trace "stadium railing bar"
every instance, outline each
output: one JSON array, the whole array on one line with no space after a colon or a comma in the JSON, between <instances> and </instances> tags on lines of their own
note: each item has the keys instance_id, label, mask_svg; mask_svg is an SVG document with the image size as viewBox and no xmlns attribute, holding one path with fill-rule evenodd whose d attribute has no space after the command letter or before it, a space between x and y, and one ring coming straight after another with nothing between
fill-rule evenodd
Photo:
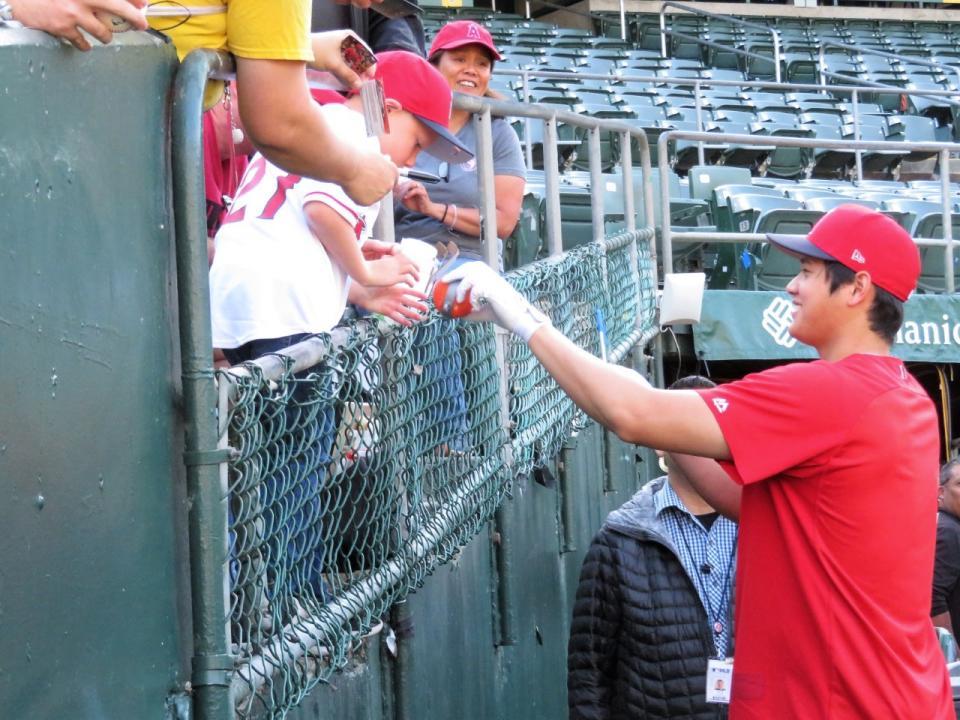
<instances>
[{"instance_id":1,"label":"stadium railing bar","mask_svg":"<svg viewBox=\"0 0 960 720\"><path fill-rule=\"evenodd\" d=\"M791 92L806 91L850 93L855 139L859 140L861 128L860 115L860 98L862 94L884 90L904 96L936 99L945 105L960 108L956 91L921 88L909 88L862 80L860 84L789 83L753 80L739 80L638 75L618 73L607 74L525 69L499 68L498 74L521 78L523 99L528 100L530 96L529 85L532 78L567 80L605 80L626 85L664 85L693 86L694 92L697 128L702 131L704 109L702 91L704 87L732 87ZM527 165L532 166L533 153L530 133L526 131L524 140ZM858 181L863 181L861 153L858 149L856 153L855 176ZM848 78L848 76L821 69L821 77ZM698 143L698 161L701 165L705 163L703 143ZM711 134L715 138L720 139L719 134Z\"/></svg>"},{"instance_id":2,"label":"stadium railing bar","mask_svg":"<svg viewBox=\"0 0 960 720\"><path fill-rule=\"evenodd\" d=\"M737 27L750 28L771 34L773 49L773 57L775 78L778 83L781 79L781 42L776 29L769 26L740 19L732 16L713 13L688 5L669 0L661 4L659 15L661 42L661 55L667 58L667 36L676 37L737 54L744 57L768 61L770 57L711 41L701 37L679 32L666 27L666 9L672 8L704 17L729 23ZM622 9L624 0L620 0Z\"/></svg>"},{"instance_id":3,"label":"stadium railing bar","mask_svg":"<svg viewBox=\"0 0 960 720\"><path fill-rule=\"evenodd\" d=\"M517 477L550 460L587 420L536 363L526 345L487 325L452 321L433 312L410 330L376 317L357 320L240 367L214 371L212 365L202 175L199 171L201 99L208 76L228 77L233 70L226 56L198 50L183 60L174 91L174 162L177 260L186 438L194 644L193 671L194 714L202 720L283 716L318 683L329 679L379 625L382 617L493 520ZM549 257L508 273L509 281L579 345L618 363L656 336L656 265L653 227L635 228L630 137L640 146L643 171L651 177L650 148L642 131L619 122L579 116L556 108L457 97L457 105L476 114L484 241L491 262L496 248L493 187L491 117L499 114L545 121L547 169ZM557 121L588 129L591 178L600 181L600 132L620 132L624 139L626 229L608 238L604 234L602 202L593 201L594 241L562 253L555 144ZM499 634L505 644L512 634L509 588L498 584ZM653 190L644 189L645 217L652 218ZM498 566L510 559L500 553L511 538L502 536L497 551Z\"/></svg>"}]
</instances>

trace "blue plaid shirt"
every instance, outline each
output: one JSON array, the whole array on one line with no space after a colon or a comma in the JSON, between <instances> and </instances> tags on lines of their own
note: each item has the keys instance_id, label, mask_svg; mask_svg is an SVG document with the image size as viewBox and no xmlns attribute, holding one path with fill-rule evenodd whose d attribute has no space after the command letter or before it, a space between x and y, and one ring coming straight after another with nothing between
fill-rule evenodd
<instances>
[{"instance_id":1,"label":"blue plaid shirt","mask_svg":"<svg viewBox=\"0 0 960 720\"><path fill-rule=\"evenodd\" d=\"M717 657L727 657L732 635L732 602L735 571L735 556L738 528L736 523L722 516L718 516L708 531L693 514L688 511L665 477L661 489L653 494L653 505L658 518L665 528L677 552L678 557L696 589L707 615L714 637ZM723 627L719 634L714 630L717 622ZM706 574L702 571L707 565L710 569Z\"/></svg>"}]
</instances>

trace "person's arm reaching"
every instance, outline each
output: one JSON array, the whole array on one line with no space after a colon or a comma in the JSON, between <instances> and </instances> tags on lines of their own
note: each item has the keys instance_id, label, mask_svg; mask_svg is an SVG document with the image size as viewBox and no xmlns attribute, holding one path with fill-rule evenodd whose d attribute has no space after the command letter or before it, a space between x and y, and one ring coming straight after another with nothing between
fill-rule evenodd
<instances>
[{"instance_id":1,"label":"person's arm reaching","mask_svg":"<svg viewBox=\"0 0 960 720\"><path fill-rule=\"evenodd\" d=\"M730 452L719 426L706 404L693 390L656 390L636 372L603 361L580 348L554 328L546 317L517 292L503 277L482 263L468 263L446 274L441 280L446 283L457 281L456 300L464 301L468 293L475 310L468 319L493 321L524 339L540 362L576 404L601 424L612 430L625 441L665 450L729 460Z\"/></svg>"},{"instance_id":2,"label":"person's arm reaching","mask_svg":"<svg viewBox=\"0 0 960 720\"><path fill-rule=\"evenodd\" d=\"M348 297L349 301L371 312L378 313L404 326L409 327L423 319L429 310L428 306L422 301L427 298L424 294L403 284L381 287L368 287L352 281L349 286Z\"/></svg>"},{"instance_id":3,"label":"person's arm reaching","mask_svg":"<svg viewBox=\"0 0 960 720\"><path fill-rule=\"evenodd\" d=\"M308 202L304 208L308 225L315 237L324 247L333 261L337 264L355 281L365 286L388 286L402 283L415 284L419 276L416 264L410 259L398 252L383 255L375 260L366 260L357 239L354 230L340 214L322 202Z\"/></svg>"},{"instance_id":4,"label":"person's arm reaching","mask_svg":"<svg viewBox=\"0 0 960 720\"><path fill-rule=\"evenodd\" d=\"M253 143L268 160L291 173L337 184L357 203L365 206L373 204L391 190L398 176L397 166L378 151L360 150L340 142L329 129L317 104L312 100L306 80L305 63L298 61L253 59L236 57L236 67L238 88L237 99L242 122Z\"/></svg>"},{"instance_id":5,"label":"person's arm reaching","mask_svg":"<svg viewBox=\"0 0 960 720\"><path fill-rule=\"evenodd\" d=\"M146 29L147 23L143 10L147 0L8 0L14 19L27 27L44 31L68 41L80 50L89 50L92 46L79 30L84 30L105 44L111 41L113 32L108 23L97 17L96 12L104 16L116 16L138 30Z\"/></svg>"}]
</instances>

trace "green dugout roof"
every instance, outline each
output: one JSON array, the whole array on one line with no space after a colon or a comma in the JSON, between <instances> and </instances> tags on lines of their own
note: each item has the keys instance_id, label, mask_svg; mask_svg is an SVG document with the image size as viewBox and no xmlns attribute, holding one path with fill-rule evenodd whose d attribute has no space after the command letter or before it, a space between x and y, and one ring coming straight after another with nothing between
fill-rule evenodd
<instances>
[{"instance_id":1,"label":"green dugout roof","mask_svg":"<svg viewBox=\"0 0 960 720\"><path fill-rule=\"evenodd\" d=\"M801 359L817 357L813 349L796 341L788 332L791 319L791 303L786 293L758 291L708 290L704 296L701 322L693 327L695 347L698 355L708 360ZM894 347L894 354L905 360L938 363L960 363L960 294L913 295L906 305L905 320Z\"/></svg>"}]
</instances>

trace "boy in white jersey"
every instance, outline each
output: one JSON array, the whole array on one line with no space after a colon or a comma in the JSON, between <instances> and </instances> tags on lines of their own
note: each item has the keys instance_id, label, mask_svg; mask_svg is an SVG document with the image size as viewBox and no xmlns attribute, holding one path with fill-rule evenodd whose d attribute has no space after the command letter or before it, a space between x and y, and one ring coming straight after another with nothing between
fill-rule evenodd
<instances>
[{"instance_id":1,"label":"boy in white jersey","mask_svg":"<svg viewBox=\"0 0 960 720\"><path fill-rule=\"evenodd\" d=\"M312 334L331 330L341 318L348 299L407 325L425 310L423 296L409 288L417 279L417 266L393 247L368 238L379 206L357 206L339 186L284 172L257 154L246 171L237 196L216 237L216 254L210 273L211 308L214 343L233 364L287 347ZM379 53L376 76L384 83L389 129L378 137L366 137L359 95L341 104L323 105L324 116L340 142L377 147L400 166L411 166L421 149L449 162L461 163L473 157L447 129L452 99L450 90L440 73L422 58L407 52Z\"/></svg>"},{"instance_id":2,"label":"boy in white jersey","mask_svg":"<svg viewBox=\"0 0 960 720\"><path fill-rule=\"evenodd\" d=\"M417 279L416 265L391 245L369 239L378 206L359 206L337 185L287 173L257 154L250 163L228 213L216 236L216 252L210 272L211 314L214 346L222 349L228 361L235 364L286 348L313 334L332 330L343 314L348 299L407 325L426 310L423 295L410 287ZM291 596L323 600L327 594L320 577L326 565L320 524L322 487L336 430L333 401L322 401L305 426L295 407L318 404L315 383L297 382L289 403L290 411L280 418L285 427L282 433L267 432L278 448L266 452L282 466L262 478L260 504L278 513L268 524L256 552L269 559L264 570L271 604L282 604ZM340 143L380 150L400 166L411 166L421 148L453 164L472 158L447 129L453 97L445 78L423 58L403 51L378 54L377 76L383 83L390 127L378 137L367 137L359 96L322 107L325 119ZM233 562L239 570L248 561L234 552ZM285 615L290 608L274 607L273 612ZM248 630L240 630L236 640L243 641ZM239 538L243 528L237 527L230 536Z\"/></svg>"}]
</instances>

